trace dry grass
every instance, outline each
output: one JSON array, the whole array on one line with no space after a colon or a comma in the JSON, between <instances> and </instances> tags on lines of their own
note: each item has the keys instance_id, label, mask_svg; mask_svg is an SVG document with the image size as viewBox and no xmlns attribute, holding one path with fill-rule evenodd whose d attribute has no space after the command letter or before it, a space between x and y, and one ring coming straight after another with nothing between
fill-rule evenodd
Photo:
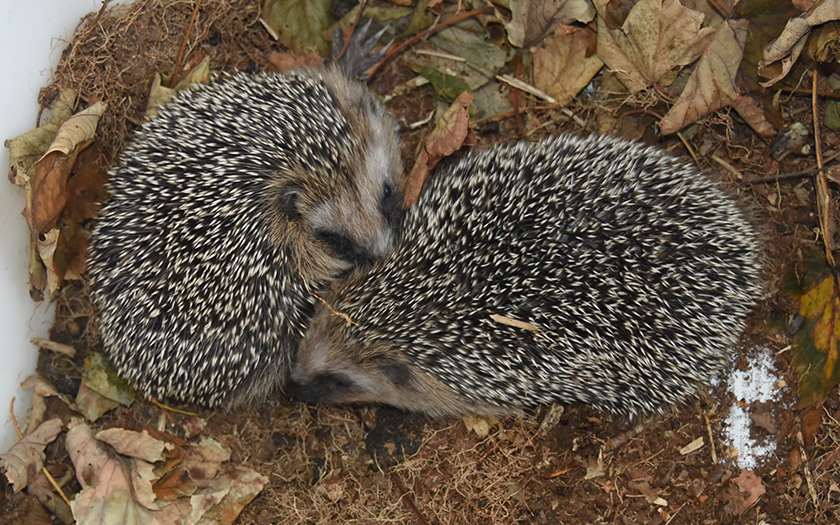
<instances>
[{"instance_id":1,"label":"dry grass","mask_svg":"<svg viewBox=\"0 0 840 525\"><path fill-rule=\"evenodd\" d=\"M54 83L42 91L41 102L46 108L61 88L70 88L77 92L82 103L86 105L102 100L110 105L100 124L99 135L108 151L119 152L132 131L142 123L149 89L156 70L166 75L171 75L195 8L193 0L141 0L108 9L100 14L92 13L83 18L63 54L54 75ZM184 70L198 63L204 56L210 54L213 69L229 70L244 69L251 61L264 68L268 65L261 55L251 50L270 47L271 42L259 22L260 4L259 0L208 0L203 2L186 42Z\"/></svg>"}]
</instances>

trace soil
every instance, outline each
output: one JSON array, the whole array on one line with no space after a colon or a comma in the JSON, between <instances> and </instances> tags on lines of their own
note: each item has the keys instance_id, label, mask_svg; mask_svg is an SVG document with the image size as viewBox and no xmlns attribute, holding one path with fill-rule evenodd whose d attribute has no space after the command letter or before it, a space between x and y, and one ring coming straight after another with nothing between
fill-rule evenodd
<instances>
[{"instance_id":1,"label":"soil","mask_svg":"<svg viewBox=\"0 0 840 525\"><path fill-rule=\"evenodd\" d=\"M767 346L775 356L783 398L771 407L752 407L753 414L768 413L773 424L753 430L755 438L775 441L776 451L754 471L765 491L756 502L745 505L744 474L722 440L725 419L734 401L721 384L663 415L630 421L583 407L541 407L525 417L502 420L444 418L436 420L382 406L317 407L278 397L258 407L230 413L213 413L191 406L208 423L202 432L230 446L233 462L251 467L270 479L264 490L241 514L237 523L357 523L478 524L527 523L768 524L840 522L840 401L835 387L817 416L823 422L811 441L800 447L795 436L802 427L803 410L798 409L785 329L770 330L765 320L774 316L791 319L797 307L778 290L778 282L803 248L812 245L817 224L812 179L792 178L755 186L748 181L772 173L811 169L815 158L791 156L779 163L771 158L768 146L732 114L725 118L710 118L695 127L687 139L699 156L703 169L722 179L766 227L768 246L768 297L752 317L744 347ZM88 102L103 98L127 103L112 109L100 132L116 153L140 120L146 89L156 68L171 71L194 5L188 2L145 1L142 8L119 16L134 17L109 60L130 62L129 74L119 76L116 69L95 68L98 41L92 36L70 46L56 75L56 84L44 90L45 103L58 87L77 86ZM191 35L184 62L187 67L210 53L214 67L229 71L271 69L270 54L283 48L269 39L256 22L259 4L245 1L207 4ZM82 282L65 286L58 297L57 319L50 338L74 346L79 352L74 360L42 349L38 373L72 399L78 389L86 349L102 350L96 329L95 315ZM581 94L569 108L591 126L583 130L558 111L531 112L521 118L524 128L541 130L529 139L562 132L589 133L606 114L615 120L613 133L689 155L680 139L657 137L654 116L631 113L633 100L599 103ZM131 428L159 427L183 437L196 417L173 413L165 420L159 407L139 398L131 407L112 410L97 425ZM386 105L402 125L422 120L435 105L433 91L425 86ZM514 118L484 124L478 132L482 145L523 138ZM395 59L376 78L371 88L382 95L415 75ZM787 128L796 119L810 126L809 99L794 97L786 101ZM428 129L403 130L405 165L411 166ZM48 447L48 462L67 462L61 439ZM686 454L680 449L702 437L706 445ZM830 132L824 139L828 148L840 148L840 139ZM734 363L745 370L750 351L745 349ZM115 17L99 20L103 27L120 27ZM713 156L735 167L741 178L723 167ZM158 24L163 3L170 25ZM226 11L219 16L216 4L224 4ZM78 33L85 34L93 15Z\"/></svg>"}]
</instances>

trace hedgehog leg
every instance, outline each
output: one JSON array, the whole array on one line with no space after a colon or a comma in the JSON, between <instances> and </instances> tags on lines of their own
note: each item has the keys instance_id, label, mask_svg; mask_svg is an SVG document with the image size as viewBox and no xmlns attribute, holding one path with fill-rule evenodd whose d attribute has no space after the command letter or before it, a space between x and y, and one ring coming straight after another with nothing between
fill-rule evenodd
<instances>
[{"instance_id":1,"label":"hedgehog leg","mask_svg":"<svg viewBox=\"0 0 840 525\"><path fill-rule=\"evenodd\" d=\"M350 39L345 54L338 56L342 51L344 39L342 31L336 26L332 43L333 47L330 59L350 78L364 78L364 72L384 58L385 54L393 41L389 42L384 48L372 53L370 52L390 26L387 25L366 39L365 39L373 19L367 19L367 21L357 27Z\"/></svg>"}]
</instances>

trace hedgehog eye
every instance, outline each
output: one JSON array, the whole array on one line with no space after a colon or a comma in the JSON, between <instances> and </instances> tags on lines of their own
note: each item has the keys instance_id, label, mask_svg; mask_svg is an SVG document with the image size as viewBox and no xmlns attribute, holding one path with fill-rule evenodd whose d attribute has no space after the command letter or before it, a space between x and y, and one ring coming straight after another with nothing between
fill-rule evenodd
<instances>
[{"instance_id":1,"label":"hedgehog eye","mask_svg":"<svg viewBox=\"0 0 840 525\"><path fill-rule=\"evenodd\" d=\"M284 189L279 199L279 206L282 212L289 216L292 220L299 220L302 216L300 209L301 195L301 190L294 186L290 186Z\"/></svg>"},{"instance_id":2,"label":"hedgehog eye","mask_svg":"<svg viewBox=\"0 0 840 525\"><path fill-rule=\"evenodd\" d=\"M381 205L381 210L391 228L398 231L402 215L401 203L397 193L391 185L390 183L385 183L382 193Z\"/></svg>"}]
</instances>

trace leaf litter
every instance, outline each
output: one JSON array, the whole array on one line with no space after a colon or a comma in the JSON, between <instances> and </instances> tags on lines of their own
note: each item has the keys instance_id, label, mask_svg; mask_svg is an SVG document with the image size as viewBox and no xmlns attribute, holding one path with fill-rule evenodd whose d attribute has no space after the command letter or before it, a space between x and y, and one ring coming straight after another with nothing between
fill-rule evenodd
<instances>
[{"instance_id":1,"label":"leaf litter","mask_svg":"<svg viewBox=\"0 0 840 525\"><path fill-rule=\"evenodd\" d=\"M365 15L390 26L385 40L399 39L370 81L401 125L406 165L417 163L427 172L437 160L457 152L469 132L480 146L521 138L536 140L555 133L607 133L654 144L694 160L718 178L768 225L768 298L749 325L747 342L763 350L739 352L728 389L717 387L663 414L634 423L583 407L540 407L526 417L499 421L469 417L436 421L382 407L313 407L283 399L234 413L185 412L131 397L95 359L102 346L82 276L86 230L102 196L106 171L147 112L177 84L206 80L208 72L272 70L317 63L336 21L347 35L359 13L293 1L234 2L143 0L84 18L40 100L52 116L13 157L10 179L23 186L69 116L107 102L92 144L88 133L64 146L45 207L28 210L34 242L31 283L34 298L46 288L58 288L52 342L75 347L77 355L41 349L32 414L22 441L2 457L9 489L0 509L4 518L24 512L29 523L44 522L44 506L66 523L73 518L45 474L70 496L76 521L246 523L300 522L535 523L739 523L836 522L840 495L840 414L830 313L835 295L816 292L817 301L779 292L781 275L798 275L823 245L812 234L827 223L837 246L836 214L819 218L810 179L782 176L814 168L813 134L803 134L804 144L774 159L765 140L796 125L813 130L812 107L800 94L813 59L822 62L816 90L821 97L838 85L836 2L769 5L760 0L734 5L713 1L513 1L490 4L463 2L367 2ZM445 92L446 102L413 72L412 65L430 78L470 88L476 100L441 118L458 93ZM840 156L840 137L829 127L820 136L827 163ZM790 339L817 340L804 355ZM756 386L752 399L738 385ZM419 192L424 175L411 178Z\"/></svg>"}]
</instances>

